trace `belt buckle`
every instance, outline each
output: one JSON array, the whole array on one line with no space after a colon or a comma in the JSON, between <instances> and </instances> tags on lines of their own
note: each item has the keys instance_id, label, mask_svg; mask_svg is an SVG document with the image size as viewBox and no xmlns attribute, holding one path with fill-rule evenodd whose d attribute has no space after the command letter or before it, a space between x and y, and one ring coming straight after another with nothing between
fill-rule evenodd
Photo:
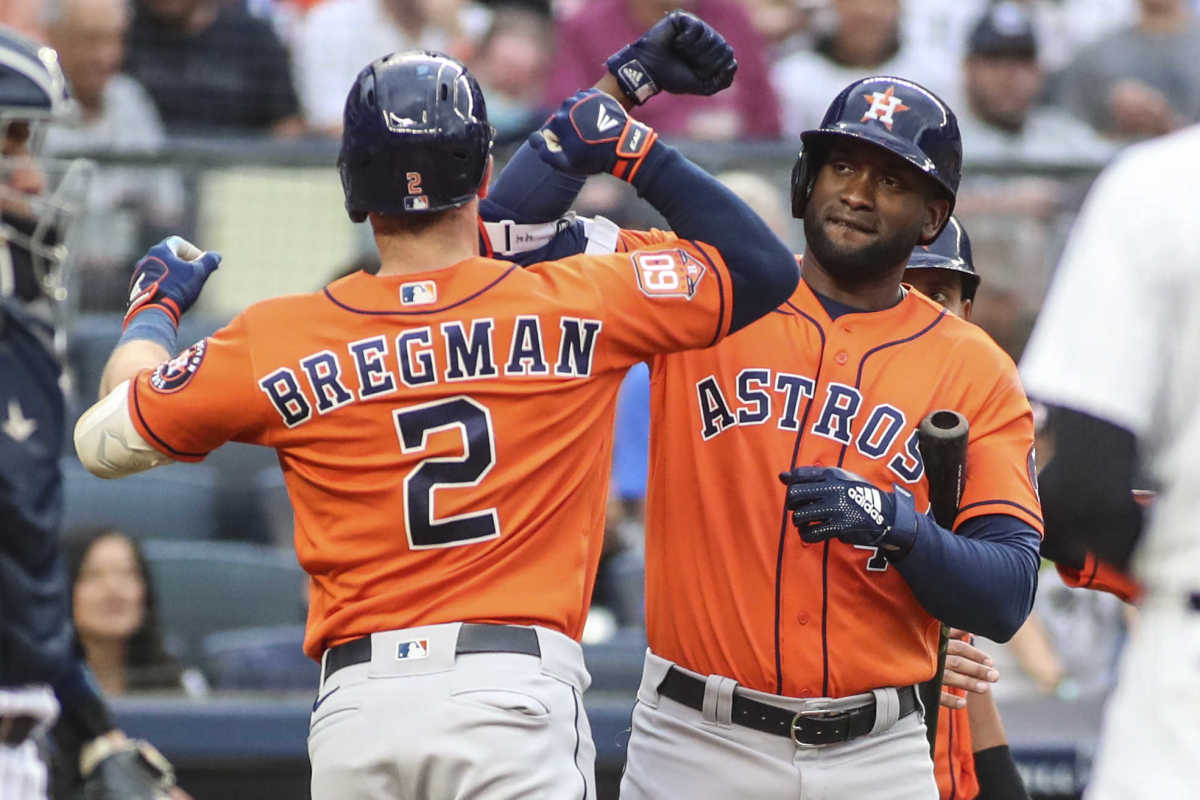
<instances>
[{"instance_id":1,"label":"belt buckle","mask_svg":"<svg viewBox=\"0 0 1200 800\"><path fill-rule=\"evenodd\" d=\"M823 747L823 744L814 744L801 741L797 738L797 734L800 720L804 718L816 717L828 715L836 712L832 712L827 708L817 708L794 712L792 720L789 729L790 738L797 747L806 748L814 748Z\"/></svg>"}]
</instances>

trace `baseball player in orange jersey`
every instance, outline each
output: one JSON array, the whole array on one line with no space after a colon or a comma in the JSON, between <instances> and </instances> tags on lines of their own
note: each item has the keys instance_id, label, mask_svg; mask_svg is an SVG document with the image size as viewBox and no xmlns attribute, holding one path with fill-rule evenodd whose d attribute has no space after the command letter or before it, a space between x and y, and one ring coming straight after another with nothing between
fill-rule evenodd
<instances>
[{"instance_id":1,"label":"baseball player in orange jersey","mask_svg":"<svg viewBox=\"0 0 1200 800\"><path fill-rule=\"evenodd\" d=\"M974 797L992 800L1029 800L1008 748L1007 737L989 685L1000 678L988 656L973 646L973 638L967 632L953 629L948 644L941 700L947 711L938 715L934 761L935 775L942 800L969 800ZM913 251L903 277L904 282L964 320L969 320L980 278L974 266L969 237L957 219L952 217L936 241Z\"/></svg>"},{"instance_id":2,"label":"baseball player in orange jersey","mask_svg":"<svg viewBox=\"0 0 1200 800\"><path fill-rule=\"evenodd\" d=\"M439 54L415 52L381 58L362 70L347 99L339 167L351 219L370 219L383 261L378 276L355 273L315 293L253 304L220 331L166 362L178 318L194 301L220 258L175 239L157 245L135 270L126 332L105 368L101 399L77 424L74 443L84 464L98 476L117 477L172 460L198 460L227 440L257 443L277 449L295 512L297 556L312 578L305 651L323 666L309 737L314 798L594 797L594 750L579 696L589 681L577 641L588 607L602 537L616 393L627 366L662 352L710 345L774 308L793 291L799 276L791 252L734 195L631 118L614 98L593 89L568 99L537 138L555 164L582 173L613 171L628 178L681 235L662 246L536 264L526 269L478 255L478 206L490 164L491 131L479 86L459 63ZM693 240L733 219L727 233Z\"/></svg>"},{"instance_id":3,"label":"baseball player in orange jersey","mask_svg":"<svg viewBox=\"0 0 1200 800\"><path fill-rule=\"evenodd\" d=\"M1033 602L1041 521L1032 472L1033 418L1010 359L982 332L899 283L912 248L934 240L950 216L962 152L953 112L929 91L901 78L875 77L854 83L835 99L820 130L808 132L793 177L793 214L804 219L808 246L799 290L771 314L713 349L651 359L651 438L647 533L647 630L650 646L634 716L622 794L625 798L713 797L935 798L937 791L913 684L934 675L939 620L1004 640L1024 621ZM971 421L965 489L954 535L922 514L929 502L914 428L929 411L956 408ZM622 232L618 249L663 242L665 234ZM787 491L777 484L777 469L812 464L786 473Z\"/></svg>"}]
</instances>

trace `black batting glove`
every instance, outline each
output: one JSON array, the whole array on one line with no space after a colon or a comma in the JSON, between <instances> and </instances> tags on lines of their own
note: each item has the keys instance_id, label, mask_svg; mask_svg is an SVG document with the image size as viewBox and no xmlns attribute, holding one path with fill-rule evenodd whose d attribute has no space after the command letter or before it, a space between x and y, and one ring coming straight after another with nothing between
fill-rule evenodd
<instances>
[{"instance_id":1,"label":"black batting glove","mask_svg":"<svg viewBox=\"0 0 1200 800\"><path fill-rule=\"evenodd\" d=\"M676 94L712 95L726 88L731 84L738 65L732 48L714 28L693 14L677 10L668 14L635 42L622 48L607 59L606 64L626 95L638 106L660 91Z\"/></svg>"},{"instance_id":2,"label":"black batting glove","mask_svg":"<svg viewBox=\"0 0 1200 800\"><path fill-rule=\"evenodd\" d=\"M910 550L916 534L916 517L912 495L902 490L892 492L881 490L854 473L835 467L800 467L781 474L780 479L787 487L785 506L791 513L792 522L805 542L814 543L836 538L848 544L880 548L890 558L902 558Z\"/></svg>"}]
</instances>

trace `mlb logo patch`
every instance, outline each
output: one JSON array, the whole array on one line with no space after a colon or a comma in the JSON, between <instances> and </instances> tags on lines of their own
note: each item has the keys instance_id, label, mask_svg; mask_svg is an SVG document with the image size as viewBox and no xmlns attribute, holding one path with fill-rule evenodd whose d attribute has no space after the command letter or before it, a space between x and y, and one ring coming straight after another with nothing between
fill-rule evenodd
<instances>
[{"instance_id":1,"label":"mlb logo patch","mask_svg":"<svg viewBox=\"0 0 1200 800\"><path fill-rule=\"evenodd\" d=\"M435 281L421 281L402 284L400 288L400 296L402 305L422 305L437 302L437 287Z\"/></svg>"},{"instance_id":2,"label":"mlb logo patch","mask_svg":"<svg viewBox=\"0 0 1200 800\"><path fill-rule=\"evenodd\" d=\"M416 211L427 210L430 204L428 196L422 194L414 196L406 196L404 199L404 207L406 211Z\"/></svg>"},{"instance_id":3,"label":"mlb logo patch","mask_svg":"<svg viewBox=\"0 0 1200 800\"><path fill-rule=\"evenodd\" d=\"M427 658L429 654L429 643L428 639L417 639L398 643L396 660L414 660Z\"/></svg>"}]
</instances>

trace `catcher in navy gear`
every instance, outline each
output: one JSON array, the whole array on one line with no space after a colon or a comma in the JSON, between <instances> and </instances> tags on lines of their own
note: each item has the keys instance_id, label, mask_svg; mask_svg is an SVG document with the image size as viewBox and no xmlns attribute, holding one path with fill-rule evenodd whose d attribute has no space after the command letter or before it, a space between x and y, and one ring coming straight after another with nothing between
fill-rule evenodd
<instances>
[{"instance_id":1,"label":"catcher in navy gear","mask_svg":"<svg viewBox=\"0 0 1200 800\"><path fill-rule=\"evenodd\" d=\"M39 755L38 741L58 722L55 734L65 766L63 790L89 798L161 798L173 784L170 766L151 746L127 740L116 728L82 657L69 620L66 580L58 543L62 493L59 465L65 420L60 357L64 349L65 285L63 269L71 220L81 206L92 169L87 161L41 159L39 150L46 124L70 122L76 111L55 51L0 27L0 532L0 774L0 796L8 800L43 800L47 793L47 770Z\"/></svg>"}]
</instances>

